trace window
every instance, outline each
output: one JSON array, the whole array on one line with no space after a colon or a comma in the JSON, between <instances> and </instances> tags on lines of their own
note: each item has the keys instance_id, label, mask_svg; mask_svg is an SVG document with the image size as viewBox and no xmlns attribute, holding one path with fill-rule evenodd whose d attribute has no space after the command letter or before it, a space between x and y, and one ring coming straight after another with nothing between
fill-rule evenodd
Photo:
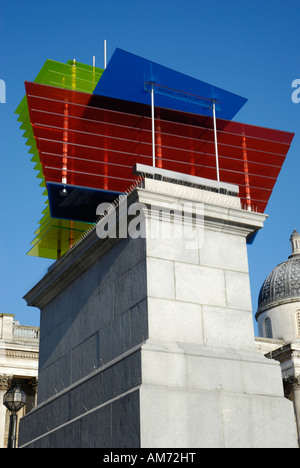
<instances>
[{"instance_id":1,"label":"window","mask_svg":"<svg viewBox=\"0 0 300 468\"><path fill-rule=\"evenodd\" d=\"M296 313L296 320L297 334L299 338L300 336L300 311L299 309Z\"/></svg>"},{"instance_id":2,"label":"window","mask_svg":"<svg viewBox=\"0 0 300 468\"><path fill-rule=\"evenodd\" d=\"M265 320L265 332L266 338L272 339L273 338L272 323L270 317L267 317Z\"/></svg>"}]
</instances>

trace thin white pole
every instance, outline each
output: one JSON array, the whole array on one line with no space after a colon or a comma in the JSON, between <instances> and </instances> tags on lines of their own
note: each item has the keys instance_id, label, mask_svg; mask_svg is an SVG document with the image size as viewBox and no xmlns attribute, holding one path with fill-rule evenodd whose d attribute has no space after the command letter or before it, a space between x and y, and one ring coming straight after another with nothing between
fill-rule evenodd
<instances>
[{"instance_id":1,"label":"thin white pole","mask_svg":"<svg viewBox=\"0 0 300 468\"><path fill-rule=\"evenodd\" d=\"M151 105L152 123L152 160L153 166L154 168L156 164L155 147L155 124L154 105L154 86L152 83L151 90Z\"/></svg>"},{"instance_id":2,"label":"thin white pole","mask_svg":"<svg viewBox=\"0 0 300 468\"><path fill-rule=\"evenodd\" d=\"M107 63L107 47L106 40L104 40L104 69L106 69Z\"/></svg>"},{"instance_id":3,"label":"thin white pole","mask_svg":"<svg viewBox=\"0 0 300 468\"><path fill-rule=\"evenodd\" d=\"M215 148L216 160L217 178L218 182L220 181L219 166L218 147L217 136L216 117L215 102L213 102L213 112L214 130Z\"/></svg>"},{"instance_id":4,"label":"thin white pole","mask_svg":"<svg viewBox=\"0 0 300 468\"><path fill-rule=\"evenodd\" d=\"M95 69L95 56L93 56L93 66Z\"/></svg>"}]
</instances>

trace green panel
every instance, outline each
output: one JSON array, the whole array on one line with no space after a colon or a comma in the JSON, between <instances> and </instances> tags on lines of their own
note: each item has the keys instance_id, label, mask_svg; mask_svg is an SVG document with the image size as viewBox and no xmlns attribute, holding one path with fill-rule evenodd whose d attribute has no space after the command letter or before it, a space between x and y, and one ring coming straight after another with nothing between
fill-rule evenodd
<instances>
[{"instance_id":1,"label":"green panel","mask_svg":"<svg viewBox=\"0 0 300 468\"><path fill-rule=\"evenodd\" d=\"M55 260L66 253L70 247L79 241L85 233L95 226L87 223L74 222L67 220L63 220L53 219L48 216L45 221L36 232L36 237L32 243L33 246L27 255L29 255L47 258Z\"/></svg>"},{"instance_id":2,"label":"green panel","mask_svg":"<svg viewBox=\"0 0 300 468\"><path fill-rule=\"evenodd\" d=\"M47 259L57 260L57 251L53 250L54 249L44 248L43 246L36 244L31 250L27 252L27 255L32 256L43 258L49 258Z\"/></svg>"},{"instance_id":3,"label":"green panel","mask_svg":"<svg viewBox=\"0 0 300 468\"><path fill-rule=\"evenodd\" d=\"M72 237L72 242L76 243L82 236L86 232L94 226L93 224L66 220L51 219L49 205L42 211L43 216L39 223L39 227L35 233L35 238L31 243L33 246L27 254L56 260L58 257L58 250L62 256L70 247L70 237ZM94 89L102 75L104 70L102 69L70 60L65 64L47 59L34 81L36 83L93 94ZM40 186L46 188L38 151L31 124L27 100L25 95L15 112L19 116L17 120L21 123L20 129L24 131L23 136L26 140L25 145L30 147L28 153L32 155L31 161L35 163L34 169L38 171L37 178L42 180ZM43 195L48 197L48 191L44 190ZM49 204L48 199L45 204Z\"/></svg>"},{"instance_id":4,"label":"green panel","mask_svg":"<svg viewBox=\"0 0 300 468\"><path fill-rule=\"evenodd\" d=\"M95 225L93 224L80 222L67 220L63 220L52 218L48 215L44 216L40 222L41 224L39 228L35 232L36 238L30 243L33 245L44 236L47 231L51 228L59 228L68 230L72 229L76 231L84 233Z\"/></svg>"},{"instance_id":5,"label":"green panel","mask_svg":"<svg viewBox=\"0 0 300 468\"><path fill-rule=\"evenodd\" d=\"M93 93L96 85L103 74L104 70L96 67L81 64L76 62L70 61L66 64L49 60L47 60L34 81L36 83L68 89L72 89L83 92Z\"/></svg>"}]
</instances>

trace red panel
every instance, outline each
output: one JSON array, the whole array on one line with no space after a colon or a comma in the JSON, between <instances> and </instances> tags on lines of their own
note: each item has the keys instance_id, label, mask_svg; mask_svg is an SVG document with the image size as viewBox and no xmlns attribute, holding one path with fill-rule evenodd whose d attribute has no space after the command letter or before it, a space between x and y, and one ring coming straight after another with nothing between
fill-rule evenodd
<instances>
[{"instance_id":1,"label":"red panel","mask_svg":"<svg viewBox=\"0 0 300 468\"><path fill-rule=\"evenodd\" d=\"M149 106L66 90L33 83L25 83L30 116L46 182L62 182L63 166L68 184L119 191L124 191L133 182L132 166L137 162L152 165L152 140L150 110ZM239 185L242 203L246 203L247 196L250 192L252 206L260 211L264 211L293 138L293 134L224 120L218 120L218 144L220 175L222 181ZM156 151L158 167L216 180L216 166L213 122L209 117L156 108Z\"/></svg>"}]
</instances>

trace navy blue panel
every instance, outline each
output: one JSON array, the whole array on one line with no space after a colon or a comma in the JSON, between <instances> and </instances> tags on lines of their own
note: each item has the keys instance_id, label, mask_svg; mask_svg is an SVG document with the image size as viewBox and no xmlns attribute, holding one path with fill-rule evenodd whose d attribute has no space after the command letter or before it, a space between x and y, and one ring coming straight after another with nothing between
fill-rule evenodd
<instances>
[{"instance_id":1,"label":"navy blue panel","mask_svg":"<svg viewBox=\"0 0 300 468\"><path fill-rule=\"evenodd\" d=\"M155 95L155 106L190 113L212 116L211 102L206 100L216 100L217 117L219 118L231 120L247 101L247 99L170 69L117 48L95 89L93 94L151 105L150 83L155 83L154 89Z\"/></svg>"},{"instance_id":2,"label":"navy blue panel","mask_svg":"<svg viewBox=\"0 0 300 468\"><path fill-rule=\"evenodd\" d=\"M247 242L248 245L252 245L254 242L258 234L258 231L253 234L249 236L248 235Z\"/></svg>"},{"instance_id":3,"label":"navy blue panel","mask_svg":"<svg viewBox=\"0 0 300 468\"><path fill-rule=\"evenodd\" d=\"M55 218L94 223L96 219L96 211L99 204L107 202L110 203L116 199L121 193L86 188L68 185L57 184L48 182L47 187L51 217Z\"/></svg>"}]
</instances>

